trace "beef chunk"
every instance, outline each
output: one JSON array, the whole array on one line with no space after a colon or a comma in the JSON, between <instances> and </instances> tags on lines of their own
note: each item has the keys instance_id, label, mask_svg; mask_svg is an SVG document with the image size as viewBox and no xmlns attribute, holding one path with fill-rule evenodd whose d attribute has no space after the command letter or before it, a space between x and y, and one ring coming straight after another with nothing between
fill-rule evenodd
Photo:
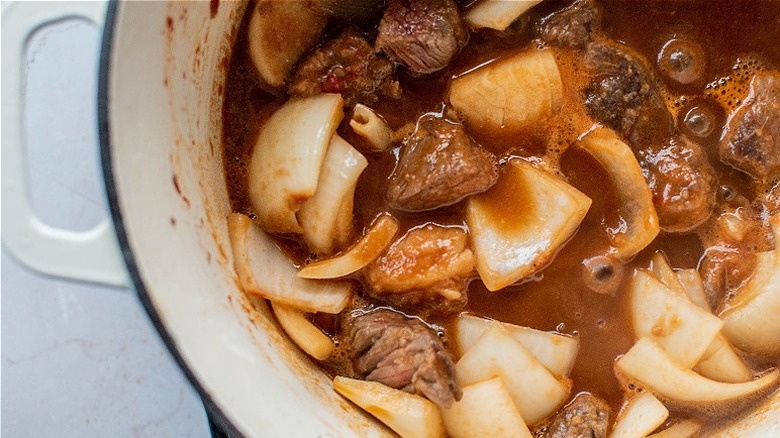
<instances>
[{"instance_id":1,"label":"beef chunk","mask_svg":"<svg viewBox=\"0 0 780 438\"><path fill-rule=\"evenodd\" d=\"M439 337L429 328L418 319L412 319L386 309L380 309L375 311L355 317L348 329L350 351L356 370L364 375L367 380L380 382L388 386L424 396L444 408L448 408L463 395L456 380L454 363Z\"/></svg>"},{"instance_id":2,"label":"beef chunk","mask_svg":"<svg viewBox=\"0 0 780 438\"><path fill-rule=\"evenodd\" d=\"M717 309L723 301L727 293L732 293L738 289L750 278L755 269L757 261L756 252L772 249L773 245L771 230L763 221L761 211L749 205L745 199L744 206L727 208L715 219L713 232L705 239L706 247L699 268L704 284L709 304L713 310Z\"/></svg>"},{"instance_id":3,"label":"beef chunk","mask_svg":"<svg viewBox=\"0 0 780 438\"><path fill-rule=\"evenodd\" d=\"M771 188L763 197L763 199L761 203L766 210L770 216L780 213L780 181L777 181Z\"/></svg>"},{"instance_id":4,"label":"beef chunk","mask_svg":"<svg viewBox=\"0 0 780 438\"><path fill-rule=\"evenodd\" d=\"M389 303L400 309L411 309L418 313L425 312L447 313L462 309L466 302L466 290L469 282L473 275L474 257L468 246L468 235L462 228L446 227L428 224L420 228L413 229L395 243L381 256L366 268L365 275L369 287L367 293L373 297Z\"/></svg>"},{"instance_id":5,"label":"beef chunk","mask_svg":"<svg viewBox=\"0 0 780 438\"><path fill-rule=\"evenodd\" d=\"M666 106L651 72L638 56L634 56L625 48L615 44L591 43L587 48L585 59L588 67L593 73L592 79L585 91L585 104L591 117L620 133L636 149L644 149L671 135L674 126L673 119Z\"/></svg>"},{"instance_id":6,"label":"beef chunk","mask_svg":"<svg viewBox=\"0 0 780 438\"><path fill-rule=\"evenodd\" d=\"M374 104L380 96L399 98L401 93L398 82L394 78L394 66L392 62L376 54L370 44L355 30L350 28L309 55L298 65L289 85L288 91L291 96L312 96L324 93L341 93L347 106L353 106L357 103Z\"/></svg>"},{"instance_id":7,"label":"beef chunk","mask_svg":"<svg viewBox=\"0 0 780 438\"><path fill-rule=\"evenodd\" d=\"M577 0L567 8L552 14L540 20L536 27L536 32L542 40L552 45L580 49L584 49L593 39L593 34L597 32L600 26L600 12L593 0Z\"/></svg>"},{"instance_id":8,"label":"beef chunk","mask_svg":"<svg viewBox=\"0 0 780 438\"><path fill-rule=\"evenodd\" d=\"M610 414L610 409L606 402L587 393L579 393L574 400L556 414L548 426L544 435L545 438L606 438L609 426Z\"/></svg>"},{"instance_id":9,"label":"beef chunk","mask_svg":"<svg viewBox=\"0 0 780 438\"><path fill-rule=\"evenodd\" d=\"M404 142L397 167L390 180L387 196L390 207L408 211L418 211L429 210L456 203L469 195L485 191L497 182L497 169L492 157L478 146L466 133L462 126L433 116L423 116L419 121L415 130Z\"/></svg>"},{"instance_id":10,"label":"beef chunk","mask_svg":"<svg viewBox=\"0 0 780 438\"><path fill-rule=\"evenodd\" d=\"M453 0L390 0L378 28L378 36L376 42L376 48L383 51L394 61L403 65L416 74L427 74L440 70L448 65L468 40L468 32L462 20L457 6Z\"/></svg>"},{"instance_id":11,"label":"beef chunk","mask_svg":"<svg viewBox=\"0 0 780 438\"><path fill-rule=\"evenodd\" d=\"M673 138L666 147L659 149L651 149L640 153L640 162L653 195L653 199L662 228L667 231L687 231L704 222L711 214L715 206L716 196L716 178L713 170L700 146L680 138Z\"/></svg>"},{"instance_id":12,"label":"beef chunk","mask_svg":"<svg viewBox=\"0 0 780 438\"><path fill-rule=\"evenodd\" d=\"M720 157L722 161L752 176L759 181L765 180L780 169L780 74L774 73L760 72L755 75L750 84L750 94L730 118L725 133L720 144Z\"/></svg>"}]
</instances>

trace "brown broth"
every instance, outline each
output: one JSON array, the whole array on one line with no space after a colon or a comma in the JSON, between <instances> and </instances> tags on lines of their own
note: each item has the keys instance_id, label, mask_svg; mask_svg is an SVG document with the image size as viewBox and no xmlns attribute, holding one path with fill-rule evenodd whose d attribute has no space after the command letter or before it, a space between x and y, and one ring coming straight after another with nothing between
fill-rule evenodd
<instances>
[{"instance_id":1,"label":"brown broth","mask_svg":"<svg viewBox=\"0 0 780 438\"><path fill-rule=\"evenodd\" d=\"M584 390L605 398L617 413L625 394L613 372L613 361L632 346L633 336L628 317L625 279L615 295L597 294L587 288L580 274L582 260L605 253L609 245L607 229L619 221L615 191L603 169L589 155L571 146L590 124L582 105L583 69L574 53L559 49L556 53L565 87L566 100L562 113L530 131L508 134L497 132L469 132L479 143L502 159L513 156L541 158L593 200L593 205L575 236L534 280L489 293L478 279L471 283L467 312L512 323L578 336L582 345L571 376L574 384L572 395ZM705 48L708 62L703 80L684 86L662 79L666 96L681 126L684 115L692 106L708 106L716 116L716 130L707 138L699 140L719 174L719 182L751 200L765 187L757 187L750 178L717 161L717 144L728 110L743 100L751 73L758 69L780 69L780 1L688 0L642 1L599 0L605 36L625 43L645 57L659 79L664 77L655 69L656 54L670 37L685 35L699 42ZM403 91L401 100L381 100L373 107L395 130L418 119L421 114L442 112L449 79L482 63L505 56L532 45L531 23L566 4L561 1L548 1L538 6L503 34L489 30L473 33L469 44L448 68L436 74L415 78L398 69ZM225 172L233 210L252 215L246 186L249 155L261 125L284 99L264 91L247 56L245 19L232 57L223 112ZM358 231L367 225L380 213L388 210L401 221L403 230L428 222L463 225L463 203L425 214L409 214L389 209L385 201L387 182L396 164L396 154L367 154L369 164L359 181L355 198L355 219ZM681 235L662 234L625 267L626 279L633 269L647 267L654 252L663 251L674 268L696 268L703 251L700 231ZM311 256L298 240L279 240L280 246L299 264ZM344 123L338 132L356 146L361 143ZM452 336L454 317L429 321L443 327ZM729 77L727 86L715 88L707 84Z\"/></svg>"}]
</instances>

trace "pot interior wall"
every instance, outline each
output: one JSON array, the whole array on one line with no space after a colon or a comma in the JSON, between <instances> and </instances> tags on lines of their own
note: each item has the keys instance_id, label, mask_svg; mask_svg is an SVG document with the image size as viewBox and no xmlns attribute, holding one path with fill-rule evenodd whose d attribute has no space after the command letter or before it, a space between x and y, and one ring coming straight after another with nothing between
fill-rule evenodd
<instances>
[{"instance_id":1,"label":"pot interior wall","mask_svg":"<svg viewBox=\"0 0 780 438\"><path fill-rule=\"evenodd\" d=\"M247 436L281 436L294 432L296 436L384 436L387 431L332 391L330 380L279 331L263 301L247 299L239 289L233 269L225 219L230 210L223 172L221 140L221 105L230 50L247 3L238 2L194 2L122 2L117 5L111 47L108 88L108 109L111 167L119 210L129 248L125 248L142 298L148 296L147 304L198 386L236 428Z\"/></svg>"}]
</instances>

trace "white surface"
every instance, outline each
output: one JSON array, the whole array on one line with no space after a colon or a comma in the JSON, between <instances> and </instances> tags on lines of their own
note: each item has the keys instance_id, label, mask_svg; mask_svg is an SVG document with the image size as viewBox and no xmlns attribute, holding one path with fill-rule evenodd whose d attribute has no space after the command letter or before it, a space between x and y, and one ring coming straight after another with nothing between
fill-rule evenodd
<instances>
[{"instance_id":1,"label":"white surface","mask_svg":"<svg viewBox=\"0 0 780 438\"><path fill-rule=\"evenodd\" d=\"M127 289L109 288L44 278L25 269L3 247L1 260L2 304L2 436L14 437L209 437L207 421L200 401L164 347L134 294ZM32 162L31 168L34 205L43 220L52 225L78 230L88 229L100 220L106 210L100 180L95 107L100 30L82 21L71 21L44 28L29 43L26 73L28 155Z\"/></svg>"}]
</instances>

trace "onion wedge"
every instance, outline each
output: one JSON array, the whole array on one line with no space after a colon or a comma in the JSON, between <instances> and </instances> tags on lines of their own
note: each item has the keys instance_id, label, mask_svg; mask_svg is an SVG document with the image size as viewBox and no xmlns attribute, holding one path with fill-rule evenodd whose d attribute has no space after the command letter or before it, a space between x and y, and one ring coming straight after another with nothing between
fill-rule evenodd
<instances>
[{"instance_id":1,"label":"onion wedge","mask_svg":"<svg viewBox=\"0 0 780 438\"><path fill-rule=\"evenodd\" d=\"M609 438L644 438L651 433L657 428L662 425L669 415L668 409L651 393L646 390L632 397L623 408L617 418L611 434Z\"/></svg>"},{"instance_id":2,"label":"onion wedge","mask_svg":"<svg viewBox=\"0 0 780 438\"><path fill-rule=\"evenodd\" d=\"M297 61L320 37L328 19L324 16L316 13L308 7L307 2L283 2L275 0L259 0L253 10L248 31L249 54L261 77L266 84L272 87L281 87ZM284 25L284 30L280 32L280 24Z\"/></svg>"},{"instance_id":3,"label":"onion wedge","mask_svg":"<svg viewBox=\"0 0 780 438\"><path fill-rule=\"evenodd\" d=\"M308 312L321 312L335 314L343 310L353 295L353 285L347 282L331 282L311 280L298 278L296 269L291 262L259 227L253 224L251 219L243 214L231 213L228 217L228 229L236 272L240 283L245 292L256 295Z\"/></svg>"},{"instance_id":4,"label":"onion wedge","mask_svg":"<svg viewBox=\"0 0 780 438\"><path fill-rule=\"evenodd\" d=\"M686 269L677 271L678 280L683 287L684 292L692 302L703 309L708 310L710 309L705 293L704 285L700 275L696 269Z\"/></svg>"},{"instance_id":5,"label":"onion wedge","mask_svg":"<svg viewBox=\"0 0 780 438\"><path fill-rule=\"evenodd\" d=\"M462 387L499 376L509 392L523 419L527 425L534 426L556 411L565 401L568 396L571 386L568 380L559 381L500 325L494 325L476 341L474 345L459 360L456 365L457 378Z\"/></svg>"},{"instance_id":6,"label":"onion wedge","mask_svg":"<svg viewBox=\"0 0 780 438\"><path fill-rule=\"evenodd\" d=\"M642 338L624 355L615 361L615 367L618 374L653 392L658 397L690 408L713 408L717 404L730 405L768 392L777 387L780 371L776 370L765 374L758 379L742 383L724 383L708 379L678 364L657 344L648 338Z\"/></svg>"},{"instance_id":7,"label":"onion wedge","mask_svg":"<svg viewBox=\"0 0 780 438\"><path fill-rule=\"evenodd\" d=\"M366 158L340 136L333 135L322 166L316 191L313 196L302 204L296 216L302 229L303 238L310 248L319 254L331 254L336 248L345 246L352 238L354 233L353 218L354 194L359 177L368 165Z\"/></svg>"},{"instance_id":8,"label":"onion wedge","mask_svg":"<svg viewBox=\"0 0 780 438\"><path fill-rule=\"evenodd\" d=\"M664 349L677 363L686 368L692 368L702 357L723 326L723 322L715 316L691 303L686 297L676 294L648 273L640 270L635 273L630 288L630 302L635 338L649 337Z\"/></svg>"},{"instance_id":9,"label":"onion wedge","mask_svg":"<svg viewBox=\"0 0 780 438\"><path fill-rule=\"evenodd\" d=\"M467 10L464 19L473 29L488 28L495 29L500 31L504 30L525 12L542 1L540 0L517 0L513 1L499 0L482 0Z\"/></svg>"},{"instance_id":10,"label":"onion wedge","mask_svg":"<svg viewBox=\"0 0 780 438\"><path fill-rule=\"evenodd\" d=\"M497 324L507 330L514 340L524 347L552 374L557 378L567 377L574 365L579 348L579 342L576 338L561 334L543 331L527 327L520 326L465 314L461 314L457 321L457 343L461 353L467 352L486 331L493 325Z\"/></svg>"},{"instance_id":11,"label":"onion wedge","mask_svg":"<svg viewBox=\"0 0 780 438\"><path fill-rule=\"evenodd\" d=\"M316 193L321 168L329 145L343 116L343 100L339 94L324 94L312 97L290 99L273 113L262 129L252 152L248 172L248 184L250 201L263 229L273 233L303 233L296 214L304 202Z\"/></svg>"},{"instance_id":12,"label":"onion wedge","mask_svg":"<svg viewBox=\"0 0 780 438\"><path fill-rule=\"evenodd\" d=\"M363 237L351 248L338 256L333 258L312 263L301 269L298 273L298 277L312 279L330 279L342 277L353 273L361 269L376 259L389 247L398 231L399 227L398 221L386 214L379 216L365 233Z\"/></svg>"},{"instance_id":13,"label":"onion wedge","mask_svg":"<svg viewBox=\"0 0 780 438\"><path fill-rule=\"evenodd\" d=\"M530 275L544 267L560 247L565 244L576 231L591 205L591 199L555 175L540 169L520 159L511 159L502 170L497 183L487 191L470 197L466 207L466 222L471 232L478 273L488 289L494 291L504 288Z\"/></svg>"},{"instance_id":14,"label":"onion wedge","mask_svg":"<svg viewBox=\"0 0 780 438\"><path fill-rule=\"evenodd\" d=\"M446 430L451 438L471 438L475 437L494 438L512 437L521 438L532 438L532 434L523 420L509 393L500 378L493 378L461 388L463 392L462 399L449 409L440 409Z\"/></svg>"},{"instance_id":15,"label":"onion wedge","mask_svg":"<svg viewBox=\"0 0 780 438\"><path fill-rule=\"evenodd\" d=\"M647 438L690 438L696 435L701 428L701 423L689 419L676 422L667 428L661 431L648 436Z\"/></svg>"},{"instance_id":16,"label":"onion wedge","mask_svg":"<svg viewBox=\"0 0 780 438\"><path fill-rule=\"evenodd\" d=\"M581 138L579 143L580 147L592 155L605 169L618 193L620 203L618 210L624 224L618 231L610 232L610 238L615 257L626 262L653 241L660 231L659 220L652 199L652 194L639 165L631 149L612 131L606 128L597 128Z\"/></svg>"},{"instance_id":17,"label":"onion wedge","mask_svg":"<svg viewBox=\"0 0 780 438\"><path fill-rule=\"evenodd\" d=\"M327 360L332 354L335 348L333 340L326 335L305 317L304 313L294 308L278 303L271 301L272 309L280 325L297 346L309 355L318 360Z\"/></svg>"},{"instance_id":18,"label":"onion wedge","mask_svg":"<svg viewBox=\"0 0 780 438\"><path fill-rule=\"evenodd\" d=\"M422 397L389 387L377 382L364 381L338 376L334 378L334 389L339 393L384 423L403 438L444 438L444 428L439 410L434 403Z\"/></svg>"},{"instance_id":19,"label":"onion wedge","mask_svg":"<svg viewBox=\"0 0 780 438\"><path fill-rule=\"evenodd\" d=\"M561 109L563 102L563 87L557 63L550 49L537 49L533 48L522 52L516 55L487 64L455 78L451 83L448 98L454 109L464 116L467 124L474 129L517 131L555 114Z\"/></svg>"},{"instance_id":20,"label":"onion wedge","mask_svg":"<svg viewBox=\"0 0 780 438\"><path fill-rule=\"evenodd\" d=\"M772 217L770 221L773 228L775 247L773 251L758 253L758 262L752 278L746 283L743 289L720 315L724 322L724 332L728 339L737 347L748 352L763 355L777 355L780 351L780 293L780 214Z\"/></svg>"}]
</instances>

